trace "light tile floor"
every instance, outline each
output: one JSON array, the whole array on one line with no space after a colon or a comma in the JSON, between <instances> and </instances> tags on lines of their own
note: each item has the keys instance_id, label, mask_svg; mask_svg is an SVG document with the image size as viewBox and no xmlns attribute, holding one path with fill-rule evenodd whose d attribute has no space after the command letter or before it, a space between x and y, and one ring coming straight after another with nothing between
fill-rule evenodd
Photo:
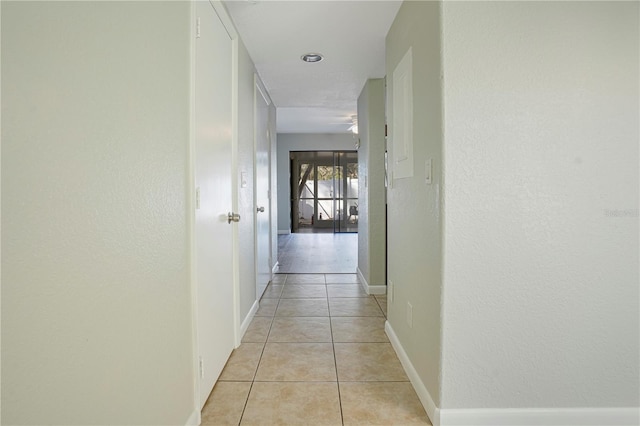
<instances>
[{"instance_id":1,"label":"light tile floor","mask_svg":"<svg viewBox=\"0 0 640 426\"><path fill-rule=\"evenodd\" d=\"M327 233L313 234L295 233L291 234L278 236L278 264L276 272L281 273L321 273L345 273L352 274L356 272L357 265L358 233Z\"/></svg>"},{"instance_id":2,"label":"light tile floor","mask_svg":"<svg viewBox=\"0 0 640 426\"><path fill-rule=\"evenodd\" d=\"M429 421L384 331L386 296L367 296L360 286L356 274L277 274L265 292L258 311L242 340L242 344L232 354L202 412L202 425L430 425Z\"/></svg>"}]
</instances>

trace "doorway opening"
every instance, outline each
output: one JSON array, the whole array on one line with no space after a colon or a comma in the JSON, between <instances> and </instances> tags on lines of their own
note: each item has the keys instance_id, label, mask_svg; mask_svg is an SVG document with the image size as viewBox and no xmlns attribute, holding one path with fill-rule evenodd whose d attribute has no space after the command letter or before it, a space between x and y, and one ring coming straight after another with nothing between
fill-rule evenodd
<instances>
[{"instance_id":1,"label":"doorway opening","mask_svg":"<svg viewBox=\"0 0 640 426\"><path fill-rule=\"evenodd\" d=\"M358 162L357 151L292 151L290 155L291 167L291 215L292 233L317 233L321 232L338 233L358 233Z\"/></svg>"}]
</instances>

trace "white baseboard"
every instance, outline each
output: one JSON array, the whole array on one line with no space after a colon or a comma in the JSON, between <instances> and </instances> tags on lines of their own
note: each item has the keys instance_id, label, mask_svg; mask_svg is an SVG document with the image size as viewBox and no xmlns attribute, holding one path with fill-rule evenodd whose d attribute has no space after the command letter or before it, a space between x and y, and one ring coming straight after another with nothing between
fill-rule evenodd
<instances>
[{"instance_id":1,"label":"white baseboard","mask_svg":"<svg viewBox=\"0 0 640 426\"><path fill-rule=\"evenodd\" d=\"M278 235L287 235L291 233L291 231L289 230L278 230Z\"/></svg>"},{"instance_id":2,"label":"white baseboard","mask_svg":"<svg viewBox=\"0 0 640 426\"><path fill-rule=\"evenodd\" d=\"M199 410L194 410L188 419L185 425L186 426L196 426L200 425L201 421L201 414Z\"/></svg>"},{"instance_id":3,"label":"white baseboard","mask_svg":"<svg viewBox=\"0 0 640 426\"><path fill-rule=\"evenodd\" d=\"M433 425L434 426L440 426L440 410L435 404L430 394L413 366L392 327L388 320L385 323L385 331L398 357L426 412Z\"/></svg>"},{"instance_id":4,"label":"white baseboard","mask_svg":"<svg viewBox=\"0 0 640 426\"><path fill-rule=\"evenodd\" d=\"M640 425L640 407L604 408L524 408L510 409L506 408L486 409L442 409L438 408L421 380L403 348L389 321L385 322L385 331L427 414L434 426L582 426L598 426L605 425L609 426Z\"/></svg>"},{"instance_id":5,"label":"white baseboard","mask_svg":"<svg viewBox=\"0 0 640 426\"><path fill-rule=\"evenodd\" d=\"M252 306L246 317L244 319L241 324L239 341L241 341L244 335L255 315L259 307L259 302L256 300Z\"/></svg>"},{"instance_id":6,"label":"white baseboard","mask_svg":"<svg viewBox=\"0 0 640 426\"><path fill-rule=\"evenodd\" d=\"M440 409L440 425L445 426L453 425L502 426L561 426L606 425L610 426L633 425L640 425L640 407L633 408L544 408L538 409L532 408L510 409Z\"/></svg>"},{"instance_id":7,"label":"white baseboard","mask_svg":"<svg viewBox=\"0 0 640 426\"><path fill-rule=\"evenodd\" d=\"M359 281L364 291L368 294L367 290L369 286L367 281L362 273L362 272L358 266L356 269L357 276L358 274Z\"/></svg>"},{"instance_id":8,"label":"white baseboard","mask_svg":"<svg viewBox=\"0 0 640 426\"><path fill-rule=\"evenodd\" d=\"M386 286L382 285L373 286L369 285L367 289L367 293L370 295L381 295L386 294Z\"/></svg>"},{"instance_id":9,"label":"white baseboard","mask_svg":"<svg viewBox=\"0 0 640 426\"><path fill-rule=\"evenodd\" d=\"M368 283L358 266L356 271L363 289L368 295L377 294L386 294L386 285L371 285Z\"/></svg>"}]
</instances>

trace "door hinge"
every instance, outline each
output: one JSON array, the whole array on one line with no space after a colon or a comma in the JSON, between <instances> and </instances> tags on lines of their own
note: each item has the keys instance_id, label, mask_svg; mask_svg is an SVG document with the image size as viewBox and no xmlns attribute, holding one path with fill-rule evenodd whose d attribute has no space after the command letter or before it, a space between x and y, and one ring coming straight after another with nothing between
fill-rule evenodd
<instances>
[{"instance_id":1,"label":"door hinge","mask_svg":"<svg viewBox=\"0 0 640 426\"><path fill-rule=\"evenodd\" d=\"M201 36L201 21L199 17L197 18L196 19L196 38L200 38Z\"/></svg>"},{"instance_id":2,"label":"door hinge","mask_svg":"<svg viewBox=\"0 0 640 426\"><path fill-rule=\"evenodd\" d=\"M200 356L199 359L199 373L201 378L204 378L204 368L202 356Z\"/></svg>"}]
</instances>

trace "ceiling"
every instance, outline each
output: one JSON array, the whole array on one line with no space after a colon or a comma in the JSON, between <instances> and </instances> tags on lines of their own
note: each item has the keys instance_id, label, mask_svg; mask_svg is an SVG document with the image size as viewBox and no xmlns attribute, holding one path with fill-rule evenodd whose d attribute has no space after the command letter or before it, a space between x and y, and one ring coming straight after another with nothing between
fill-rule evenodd
<instances>
[{"instance_id":1,"label":"ceiling","mask_svg":"<svg viewBox=\"0 0 640 426\"><path fill-rule=\"evenodd\" d=\"M279 133L347 133L352 123L351 116L357 115L357 99L367 79L385 77L385 37L401 4L399 0L390 1L372 0L346 1L323 1L227 0L225 4L248 51L277 109L277 127ZM321 53L324 57L323 61L316 63L304 63L300 57L306 53Z\"/></svg>"}]
</instances>

